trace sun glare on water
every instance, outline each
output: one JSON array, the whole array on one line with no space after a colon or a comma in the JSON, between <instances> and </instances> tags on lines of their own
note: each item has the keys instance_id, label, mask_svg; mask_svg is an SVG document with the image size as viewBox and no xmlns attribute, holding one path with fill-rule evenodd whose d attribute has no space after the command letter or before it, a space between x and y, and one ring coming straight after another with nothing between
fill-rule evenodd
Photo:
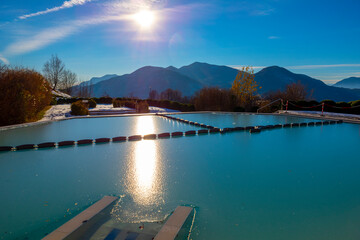
<instances>
[{"instance_id":1,"label":"sun glare on water","mask_svg":"<svg viewBox=\"0 0 360 240\"><path fill-rule=\"evenodd\" d=\"M134 15L133 17L135 21L141 28L146 29L150 29L153 25L155 21L155 16L154 12L147 10L143 10L135 14Z\"/></svg>"}]
</instances>

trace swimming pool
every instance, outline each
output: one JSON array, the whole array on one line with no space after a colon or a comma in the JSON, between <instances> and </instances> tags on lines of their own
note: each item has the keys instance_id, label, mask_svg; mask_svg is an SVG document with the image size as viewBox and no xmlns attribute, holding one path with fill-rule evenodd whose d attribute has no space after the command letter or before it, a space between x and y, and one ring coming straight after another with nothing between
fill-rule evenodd
<instances>
[{"instance_id":1,"label":"swimming pool","mask_svg":"<svg viewBox=\"0 0 360 240\"><path fill-rule=\"evenodd\" d=\"M360 239L358 224L360 220L360 184L358 147L360 143L360 125L343 124L298 128L284 128L253 134L246 132L236 132L167 139L152 140L39 150L31 150L0 153L0 187L2 194L0 201L3 211L0 217L0 237L7 239L38 239L50 232L105 195L113 194L122 197L115 210L120 221L130 222L162 220L178 205L189 204L198 207L192 239ZM164 131L176 131L179 123L153 116L155 122L160 121ZM139 124L141 117L132 117L131 121L121 126L128 129L148 129L149 125ZM181 125L185 131L193 126ZM282 121L288 121L284 115ZM205 115L198 115L206 119Z\"/></svg>"},{"instance_id":2,"label":"swimming pool","mask_svg":"<svg viewBox=\"0 0 360 240\"><path fill-rule=\"evenodd\" d=\"M152 115L153 116L124 117L107 117L87 118L73 119L48 123L40 125L3 131L0 132L0 145L10 145L33 144L50 141L57 142L61 141L87 139L104 138L102 137L110 138L119 136L142 135L165 132L170 131L175 129L181 131L197 129L197 127L187 125L176 121L172 121Z\"/></svg>"},{"instance_id":3,"label":"swimming pool","mask_svg":"<svg viewBox=\"0 0 360 240\"><path fill-rule=\"evenodd\" d=\"M201 123L205 123L219 128L237 127L265 125L283 124L290 123L315 122L321 120L312 119L300 118L302 117L286 116L286 117L279 115L267 114L237 113L224 113L215 112L211 113L197 113L175 114L171 115L178 118L182 118L187 120Z\"/></svg>"}]
</instances>

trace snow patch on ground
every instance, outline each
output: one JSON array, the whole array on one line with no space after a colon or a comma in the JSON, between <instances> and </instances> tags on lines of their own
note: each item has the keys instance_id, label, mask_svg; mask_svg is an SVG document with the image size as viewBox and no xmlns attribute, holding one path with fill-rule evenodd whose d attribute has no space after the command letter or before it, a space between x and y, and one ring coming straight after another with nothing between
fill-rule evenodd
<instances>
[{"instance_id":1,"label":"snow patch on ground","mask_svg":"<svg viewBox=\"0 0 360 240\"><path fill-rule=\"evenodd\" d=\"M52 94L56 96L56 97L67 98L71 98L71 96L65 93L59 91L53 90L52 89Z\"/></svg>"},{"instance_id":2,"label":"snow patch on ground","mask_svg":"<svg viewBox=\"0 0 360 240\"><path fill-rule=\"evenodd\" d=\"M60 105L55 105L50 108L45 114L43 118L39 121L45 121L58 120L65 119L73 116L70 114L71 110L71 105L69 104L64 104ZM112 104L97 104L96 108L90 109L90 111L100 111L109 112L113 111L127 113L135 111L133 110L135 109L125 107L115 108L114 108ZM170 109L149 106L150 113L171 112L178 112L180 111Z\"/></svg>"}]
</instances>

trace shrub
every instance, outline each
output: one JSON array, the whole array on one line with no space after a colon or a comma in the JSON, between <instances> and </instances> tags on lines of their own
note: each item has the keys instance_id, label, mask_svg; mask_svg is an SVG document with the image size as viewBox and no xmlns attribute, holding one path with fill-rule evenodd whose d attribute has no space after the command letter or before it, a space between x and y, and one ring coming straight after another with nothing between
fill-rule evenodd
<instances>
[{"instance_id":1,"label":"shrub","mask_svg":"<svg viewBox=\"0 0 360 240\"><path fill-rule=\"evenodd\" d=\"M139 113L148 113L149 111L149 106L147 102L148 101L141 101L137 103L136 106L136 112Z\"/></svg>"},{"instance_id":2,"label":"shrub","mask_svg":"<svg viewBox=\"0 0 360 240\"><path fill-rule=\"evenodd\" d=\"M111 104L113 103L113 99L110 97L102 97L101 98L97 98L93 99L95 100L97 104Z\"/></svg>"},{"instance_id":3,"label":"shrub","mask_svg":"<svg viewBox=\"0 0 360 240\"><path fill-rule=\"evenodd\" d=\"M124 106L124 102L120 100L115 99L114 101L113 99L113 107L116 108L123 107Z\"/></svg>"},{"instance_id":4,"label":"shrub","mask_svg":"<svg viewBox=\"0 0 360 240\"><path fill-rule=\"evenodd\" d=\"M331 100L324 100L319 103L325 103L325 105L332 106L336 106L336 102Z\"/></svg>"},{"instance_id":5,"label":"shrub","mask_svg":"<svg viewBox=\"0 0 360 240\"><path fill-rule=\"evenodd\" d=\"M96 108L97 105L94 99L90 99L88 100L89 108Z\"/></svg>"},{"instance_id":6,"label":"shrub","mask_svg":"<svg viewBox=\"0 0 360 240\"><path fill-rule=\"evenodd\" d=\"M80 100L71 104L71 114L74 115L88 115L89 113L89 112L86 106L82 101L83 100Z\"/></svg>"},{"instance_id":7,"label":"shrub","mask_svg":"<svg viewBox=\"0 0 360 240\"><path fill-rule=\"evenodd\" d=\"M351 103L351 107L353 107L360 106L360 100L356 100L358 101L352 101Z\"/></svg>"},{"instance_id":8,"label":"shrub","mask_svg":"<svg viewBox=\"0 0 360 240\"><path fill-rule=\"evenodd\" d=\"M346 102L337 102L336 105L338 107L347 107L345 108L351 107L351 104L350 104Z\"/></svg>"},{"instance_id":9,"label":"shrub","mask_svg":"<svg viewBox=\"0 0 360 240\"><path fill-rule=\"evenodd\" d=\"M41 74L33 70L16 68L17 69L5 69L0 76L0 125L4 125L17 124L37 120L39 113L51 103L51 90L48 83Z\"/></svg>"},{"instance_id":10,"label":"shrub","mask_svg":"<svg viewBox=\"0 0 360 240\"><path fill-rule=\"evenodd\" d=\"M50 103L50 105L57 105L57 102L56 98L53 97Z\"/></svg>"},{"instance_id":11,"label":"shrub","mask_svg":"<svg viewBox=\"0 0 360 240\"><path fill-rule=\"evenodd\" d=\"M356 114L360 114L360 100L355 101L351 102L351 107L353 108L351 112L351 113Z\"/></svg>"},{"instance_id":12,"label":"shrub","mask_svg":"<svg viewBox=\"0 0 360 240\"><path fill-rule=\"evenodd\" d=\"M130 108L134 108L135 110L136 106L136 102L134 101L125 101L124 104L124 106Z\"/></svg>"}]
</instances>

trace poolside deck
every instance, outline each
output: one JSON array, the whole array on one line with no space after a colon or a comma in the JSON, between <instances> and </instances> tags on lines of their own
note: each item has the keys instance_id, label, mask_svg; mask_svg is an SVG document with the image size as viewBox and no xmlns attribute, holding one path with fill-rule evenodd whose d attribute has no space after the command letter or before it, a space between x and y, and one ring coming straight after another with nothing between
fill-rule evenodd
<instances>
[{"instance_id":1,"label":"poolside deck","mask_svg":"<svg viewBox=\"0 0 360 240\"><path fill-rule=\"evenodd\" d=\"M326 112L322 113L318 111L299 111L291 110L287 111L283 110L279 110L278 112L277 110L277 114L283 115L287 115L291 116L300 117L310 118L322 120L342 120L347 123L351 123L360 124L360 115L349 114L339 113Z\"/></svg>"}]
</instances>

